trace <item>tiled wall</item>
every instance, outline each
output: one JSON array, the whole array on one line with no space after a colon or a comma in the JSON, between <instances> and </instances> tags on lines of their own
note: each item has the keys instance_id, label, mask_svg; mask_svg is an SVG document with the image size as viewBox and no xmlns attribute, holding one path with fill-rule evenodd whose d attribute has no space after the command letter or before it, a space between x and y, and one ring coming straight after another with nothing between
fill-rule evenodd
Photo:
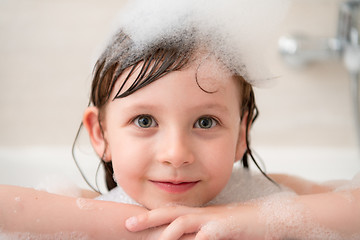
<instances>
[{"instance_id":1,"label":"tiled wall","mask_svg":"<svg viewBox=\"0 0 360 240\"><path fill-rule=\"evenodd\" d=\"M97 1L81 0L76 1L66 0L57 1L35 0L5 0L0 3L0 146L48 145L70 145L76 132L83 111L87 104L89 91L92 64L95 58L97 50L111 28L111 22L124 1L116 0ZM270 59L274 72L281 76L273 87L265 89L257 89L256 94L261 115L253 129L253 144L261 146L302 146L355 148L357 144L351 106L348 74L341 62L336 60L315 64L302 69L289 68L275 53ZM338 0L295 0L288 16L278 35L300 32L310 36L326 37L335 35L336 28ZM264 40L264 44L273 44L273 50L276 54L276 42Z\"/></svg>"}]
</instances>

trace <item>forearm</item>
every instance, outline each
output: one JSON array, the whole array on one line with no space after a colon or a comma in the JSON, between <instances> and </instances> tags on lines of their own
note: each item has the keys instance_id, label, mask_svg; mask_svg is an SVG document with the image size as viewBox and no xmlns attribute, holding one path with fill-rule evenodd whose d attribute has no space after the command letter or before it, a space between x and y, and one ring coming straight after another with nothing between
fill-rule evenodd
<instances>
[{"instance_id":1,"label":"forearm","mask_svg":"<svg viewBox=\"0 0 360 240\"><path fill-rule=\"evenodd\" d=\"M271 198L260 204L261 219L265 219L266 223L267 234L271 236L300 239L329 239L329 235L336 236L334 239L358 239L360 236L360 189L338 192L332 192L317 194L305 195L287 198Z\"/></svg>"},{"instance_id":2,"label":"forearm","mask_svg":"<svg viewBox=\"0 0 360 240\"><path fill-rule=\"evenodd\" d=\"M299 200L311 213L316 221L321 225L328 228L347 235L354 233L360 233L360 189L338 192L331 192L327 193L304 196Z\"/></svg>"},{"instance_id":3,"label":"forearm","mask_svg":"<svg viewBox=\"0 0 360 240\"><path fill-rule=\"evenodd\" d=\"M83 234L92 239L118 239L121 237L128 239L137 239L141 238L140 234L129 233L124 226L125 219L133 215L144 213L146 210L140 207L135 206L102 201L98 201L90 199L74 198L57 195L31 189L12 186L0 186L0 224L3 232L28 232L32 234L56 234L60 232L64 234L69 233L76 233ZM147 235L145 231L142 235Z\"/></svg>"}]
</instances>

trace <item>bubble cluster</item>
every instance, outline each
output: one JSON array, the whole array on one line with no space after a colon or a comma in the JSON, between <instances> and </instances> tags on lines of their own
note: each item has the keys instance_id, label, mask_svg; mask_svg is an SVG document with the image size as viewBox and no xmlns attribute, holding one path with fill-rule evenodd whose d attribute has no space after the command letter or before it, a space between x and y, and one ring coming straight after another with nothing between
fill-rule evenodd
<instances>
[{"instance_id":1,"label":"bubble cluster","mask_svg":"<svg viewBox=\"0 0 360 240\"><path fill-rule=\"evenodd\" d=\"M250 200L259 198L280 192L284 192L288 195L294 195L294 192L287 188L283 186L277 186L271 182L261 174L257 172L249 171L248 169L244 169L239 163L236 163L233 168L233 172L229 181L225 187L214 199L210 201L207 205L215 205L236 203L249 201Z\"/></svg>"},{"instance_id":2,"label":"bubble cluster","mask_svg":"<svg viewBox=\"0 0 360 240\"><path fill-rule=\"evenodd\" d=\"M238 238L240 237L238 233L239 232L241 232L240 227L237 221L234 217L231 216L226 219L224 219L217 221L211 221L202 227L202 233L206 235L209 240L223 239L227 239L229 237L229 233L232 237L236 237Z\"/></svg>"},{"instance_id":3,"label":"bubble cluster","mask_svg":"<svg viewBox=\"0 0 360 240\"><path fill-rule=\"evenodd\" d=\"M265 62L266 51L275 36L276 31L287 12L291 0L230 0L226 1L214 0L199 0L195 1L187 0L178 1L158 0L135 0L128 3L119 16L116 26L117 30L122 29L133 41L138 51L142 51L150 46L156 45L157 42L178 42L195 41L200 46L205 47L226 65L229 69L242 76L253 85L263 85L265 80L274 77L270 72ZM273 52L276 46L271 46Z\"/></svg>"},{"instance_id":4,"label":"bubble cluster","mask_svg":"<svg viewBox=\"0 0 360 240\"><path fill-rule=\"evenodd\" d=\"M337 192L347 190L351 190L360 188L360 172L359 172L350 180L346 180L330 181L326 183L328 185L334 188L335 190L333 191Z\"/></svg>"},{"instance_id":5,"label":"bubble cluster","mask_svg":"<svg viewBox=\"0 0 360 240\"><path fill-rule=\"evenodd\" d=\"M321 225L317 221L310 211L307 210L306 206L295 201L293 196L284 196L284 193L278 193L262 199L259 203L261 218L264 222L266 226L266 239L304 239L321 240L325 239L330 240L354 240L359 239L359 234L347 235Z\"/></svg>"},{"instance_id":6,"label":"bubble cluster","mask_svg":"<svg viewBox=\"0 0 360 240\"><path fill-rule=\"evenodd\" d=\"M36 186L35 187L36 190L45 191L51 193L62 195L66 196L75 197L81 196L81 189L74 183L64 176L62 176L54 174L55 175L49 175Z\"/></svg>"},{"instance_id":7,"label":"bubble cluster","mask_svg":"<svg viewBox=\"0 0 360 240\"><path fill-rule=\"evenodd\" d=\"M123 203L137 205L142 206L125 193L125 191L120 187L116 187L109 192L101 195L96 198L97 200L110 201Z\"/></svg>"},{"instance_id":8,"label":"bubble cluster","mask_svg":"<svg viewBox=\"0 0 360 240\"><path fill-rule=\"evenodd\" d=\"M79 209L84 210L92 210L96 209L94 205L90 199L81 198L77 198L76 201L76 205L77 205Z\"/></svg>"}]
</instances>

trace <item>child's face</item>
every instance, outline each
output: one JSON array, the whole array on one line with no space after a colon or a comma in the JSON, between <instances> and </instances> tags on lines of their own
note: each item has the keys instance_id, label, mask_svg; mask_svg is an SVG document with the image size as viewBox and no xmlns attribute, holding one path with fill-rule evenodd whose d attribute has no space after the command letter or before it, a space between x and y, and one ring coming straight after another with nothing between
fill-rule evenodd
<instances>
[{"instance_id":1,"label":"child's face","mask_svg":"<svg viewBox=\"0 0 360 240\"><path fill-rule=\"evenodd\" d=\"M118 184L136 201L151 209L169 204L180 204L190 206L200 206L206 203L216 196L224 187L229 179L234 162L242 157L245 150L245 121L241 122L240 117L240 104L239 87L235 79L219 68L215 75L213 66L204 64L201 70L194 65L180 71L172 72L147 86L124 98L117 99L108 103L105 112L105 118L102 123L107 144L106 151L106 159L112 160L115 176ZM212 93L207 93L199 88L194 77L198 71L199 85L216 91ZM118 89L125 77L121 76L114 89ZM102 155L101 151L97 154Z\"/></svg>"}]
</instances>

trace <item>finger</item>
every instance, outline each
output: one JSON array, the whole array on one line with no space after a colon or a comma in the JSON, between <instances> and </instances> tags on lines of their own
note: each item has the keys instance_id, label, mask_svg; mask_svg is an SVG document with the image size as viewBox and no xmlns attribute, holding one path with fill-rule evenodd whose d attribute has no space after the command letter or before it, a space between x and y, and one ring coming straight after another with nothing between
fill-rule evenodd
<instances>
[{"instance_id":1,"label":"finger","mask_svg":"<svg viewBox=\"0 0 360 240\"><path fill-rule=\"evenodd\" d=\"M186 234L190 234L197 233L199 230L205 219L204 220L202 216L196 215L184 215L186 216L181 216L176 219L165 229L161 235L160 239L163 240L175 240L179 239Z\"/></svg>"},{"instance_id":2,"label":"finger","mask_svg":"<svg viewBox=\"0 0 360 240\"><path fill-rule=\"evenodd\" d=\"M186 234L182 236L179 240L194 240L196 236L195 234Z\"/></svg>"},{"instance_id":3,"label":"finger","mask_svg":"<svg viewBox=\"0 0 360 240\"><path fill-rule=\"evenodd\" d=\"M201 230L195 235L197 236L193 239L198 240L209 240L210 238L210 236L202 231Z\"/></svg>"},{"instance_id":4,"label":"finger","mask_svg":"<svg viewBox=\"0 0 360 240\"><path fill-rule=\"evenodd\" d=\"M171 223L173 221L178 217L183 215L189 213L191 208L186 207L182 206L176 206L172 207L167 207L163 208L155 209L143 214L136 216L130 218L126 220L125 225L128 230L134 232L141 231L149 228L156 227Z\"/></svg>"}]
</instances>

